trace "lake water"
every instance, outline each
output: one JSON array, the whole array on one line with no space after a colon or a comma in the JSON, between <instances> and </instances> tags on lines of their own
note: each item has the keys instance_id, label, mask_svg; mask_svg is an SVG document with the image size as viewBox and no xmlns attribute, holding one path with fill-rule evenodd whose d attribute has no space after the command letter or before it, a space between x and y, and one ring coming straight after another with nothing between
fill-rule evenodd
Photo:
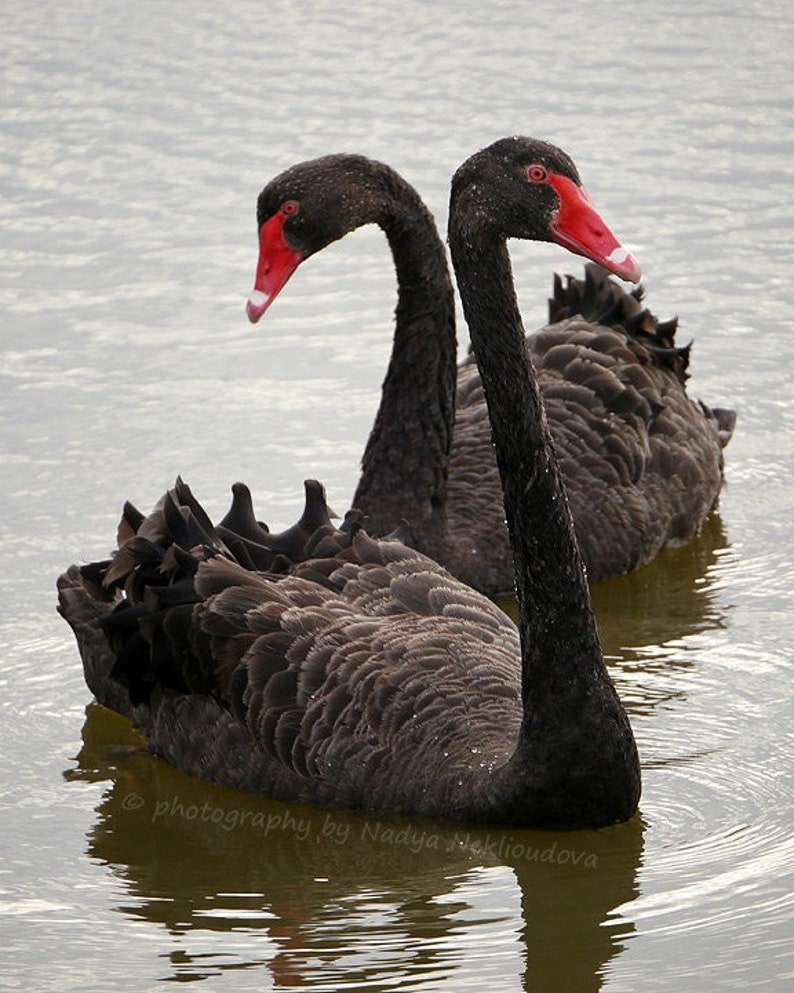
<instances>
[{"instance_id":1,"label":"lake water","mask_svg":"<svg viewBox=\"0 0 794 993\"><path fill-rule=\"evenodd\" d=\"M157 990L170 980L215 990L681 991L788 990L794 988L794 668L792 657L794 406L792 402L794 10L787 0L646 4L511 2L474 3L255 2L5 3L3 14L0 291L2 310L1 604L0 989L46 991ZM180 472L215 514L237 478L250 482L261 514L276 527L294 519L304 476L321 477L337 510L348 506L389 350L394 281L386 243L378 230L359 231L307 264L263 322L252 328L243 315L256 261L255 198L262 184L293 161L334 151L358 151L389 162L417 186L444 226L449 176L466 155L513 132L547 137L571 152L606 220L643 262L649 305L662 316L681 315L681 341L694 337L691 392L739 412L721 505L699 538L634 575L597 586L595 600L606 650L638 738L645 773L640 815L624 827L570 834L485 830L321 811L228 792L194 781L140 754L129 725L89 701L71 632L55 613L55 577L65 565L107 553L125 497L147 509ZM542 324L553 270L579 272L580 264L555 247L516 245L513 256L526 326Z\"/></svg>"}]
</instances>

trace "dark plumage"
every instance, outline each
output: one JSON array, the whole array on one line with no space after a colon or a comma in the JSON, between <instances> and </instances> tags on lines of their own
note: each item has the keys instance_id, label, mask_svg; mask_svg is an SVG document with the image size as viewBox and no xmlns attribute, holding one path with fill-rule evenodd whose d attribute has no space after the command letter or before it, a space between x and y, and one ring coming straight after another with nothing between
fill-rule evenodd
<instances>
[{"instance_id":1,"label":"dark plumage","mask_svg":"<svg viewBox=\"0 0 794 993\"><path fill-rule=\"evenodd\" d=\"M411 525L406 539L470 585L492 595L513 590L512 564L488 417L478 368L472 353L456 369L454 307L444 250L428 211L412 187L387 166L358 156L336 155L297 164L270 182L259 196L260 255L255 296L267 303L248 307L251 318L257 320L301 262L363 223L377 223L385 230L394 258L399 286L394 345L377 416L362 459L362 474L352 503L363 512L372 534L388 534L401 519ZM731 436L735 415L730 411L712 411L687 397L685 386L688 350L675 347L675 321L660 323L641 303L641 294L628 294L595 265L588 266L585 280L556 280L548 327L527 338L558 454L582 554L591 582L622 574L648 563L665 547L694 537L717 500L723 477L722 449ZM274 241L270 225L286 203L297 207L280 225ZM286 249L290 264L279 270Z\"/></svg>"},{"instance_id":2,"label":"dark plumage","mask_svg":"<svg viewBox=\"0 0 794 993\"><path fill-rule=\"evenodd\" d=\"M601 268L590 262L583 280L556 277L548 326L526 337L526 346L534 365L573 517L577 539L590 581L602 580L646 565L665 547L678 545L694 536L717 501L723 478L723 448L732 435L736 415L732 410L712 409L686 395L690 346L675 346L676 320L660 323L642 304L642 291L626 292ZM499 484L479 371L473 353L459 366L456 431L450 455L448 492L448 535L467 535L471 560L483 559L477 549L488 549L477 575L466 578L480 589L500 589L508 579L509 543L500 508L491 495ZM465 572L441 556L455 574Z\"/></svg>"},{"instance_id":3,"label":"dark plumage","mask_svg":"<svg viewBox=\"0 0 794 993\"><path fill-rule=\"evenodd\" d=\"M120 534L122 542L111 563L70 569L59 579L60 609L76 633L88 683L99 699L139 723L155 753L190 773L232 786L290 799L400 813L551 827L600 826L627 819L637 807L641 772L631 728L602 659L585 576L517 310L506 247L506 237L547 238L552 225L564 226L566 207L580 198L576 169L562 151L527 138L500 141L463 164L453 182L450 210L450 246L488 401L515 561L520 615L518 630L489 600L452 577L444 568L398 540L370 538L353 513L337 531L330 525L315 484L309 488L310 518L321 522L314 534L292 529L288 550L257 522L246 498L216 529L188 489L179 482L148 518L128 510ZM580 246L632 277L636 266L607 230L601 241L585 234ZM229 525L273 555L272 569L263 572L235 559Z\"/></svg>"}]
</instances>

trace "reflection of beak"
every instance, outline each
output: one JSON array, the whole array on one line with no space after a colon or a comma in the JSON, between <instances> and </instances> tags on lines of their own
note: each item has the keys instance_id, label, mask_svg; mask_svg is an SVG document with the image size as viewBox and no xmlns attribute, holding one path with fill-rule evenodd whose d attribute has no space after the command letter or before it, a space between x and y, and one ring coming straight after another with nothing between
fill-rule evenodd
<instances>
[{"instance_id":1,"label":"reflection of beak","mask_svg":"<svg viewBox=\"0 0 794 993\"><path fill-rule=\"evenodd\" d=\"M621 245L596 210L586 192L569 178L552 173L548 179L560 198L560 207L551 225L551 235L554 241L571 251L590 259L621 278L636 283L641 277L641 268L632 254Z\"/></svg>"},{"instance_id":2,"label":"reflection of beak","mask_svg":"<svg viewBox=\"0 0 794 993\"><path fill-rule=\"evenodd\" d=\"M252 323L256 323L261 317L279 293L303 259L301 255L288 246L285 238L283 228L286 217L280 212L271 217L262 225L259 235L260 247L254 288L249 296L246 307L247 316Z\"/></svg>"}]
</instances>

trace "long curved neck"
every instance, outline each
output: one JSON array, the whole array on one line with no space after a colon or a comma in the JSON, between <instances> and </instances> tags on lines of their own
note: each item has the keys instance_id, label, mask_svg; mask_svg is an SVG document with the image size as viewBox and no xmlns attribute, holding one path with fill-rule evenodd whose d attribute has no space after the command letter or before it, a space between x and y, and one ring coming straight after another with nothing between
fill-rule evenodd
<instances>
[{"instance_id":1,"label":"long curved neck","mask_svg":"<svg viewBox=\"0 0 794 993\"><path fill-rule=\"evenodd\" d=\"M524 334L515 294L509 258L504 238L463 225L459 211L452 210L450 221L450 246L464 309L485 392L503 488L505 511L513 552L520 617L524 708L538 714L538 706L552 694L558 704L578 694L592 678L593 666L602 666L600 647L586 579L534 371L525 346Z\"/></svg>"},{"instance_id":2,"label":"long curved neck","mask_svg":"<svg viewBox=\"0 0 794 993\"><path fill-rule=\"evenodd\" d=\"M604 825L629 818L636 808L640 792L640 766L631 727L602 657L589 590L534 370L528 355L501 221L522 231L543 230L542 215L533 220L522 200L509 197L513 172L491 156L489 172L476 157L453 178L448 242L483 384L503 488L505 513L511 540L519 602L523 712L520 732L510 759L477 782L483 815L508 822L571 827Z\"/></svg>"},{"instance_id":3,"label":"long curved neck","mask_svg":"<svg viewBox=\"0 0 794 993\"><path fill-rule=\"evenodd\" d=\"M389 533L404 519L415 532L416 544L424 551L432 552L421 537L443 530L448 456L454 422L456 359L454 296L443 245L429 211L412 188L391 173L378 221L391 246L398 283L398 298L393 348L377 414L362 460L362 474L352 503L366 514L368 530L375 534Z\"/></svg>"}]
</instances>

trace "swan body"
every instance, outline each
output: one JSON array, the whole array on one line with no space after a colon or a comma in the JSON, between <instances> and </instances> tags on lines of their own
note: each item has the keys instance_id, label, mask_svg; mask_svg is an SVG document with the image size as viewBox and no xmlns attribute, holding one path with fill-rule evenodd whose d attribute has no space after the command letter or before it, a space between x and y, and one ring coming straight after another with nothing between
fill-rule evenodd
<instances>
[{"instance_id":1,"label":"swan body","mask_svg":"<svg viewBox=\"0 0 794 993\"><path fill-rule=\"evenodd\" d=\"M478 815L463 809L461 799L479 779L479 796L495 766L504 766L517 740L520 726L520 654L516 626L489 600L463 586L438 565L397 540L373 540L357 528L351 535L326 530L334 555L312 554L280 577L243 568L216 539L208 539L195 578L176 594L182 574L172 571L165 586L148 585L148 596L168 616L163 628L175 627L180 610L191 612L191 657L185 669L177 668L151 686L136 659L131 669L116 658L93 659L92 673L113 671L99 694L126 685L126 714L143 728L153 752L190 773L279 798L449 817ZM69 618L79 614L87 583L75 568L61 579L61 596ZM127 625L128 600L113 599L117 611L103 623L110 640ZM182 514L190 514L181 483L165 497ZM434 758L438 767L430 783L426 767ZM492 701L487 711L478 706L483 698Z\"/></svg>"},{"instance_id":2,"label":"swan body","mask_svg":"<svg viewBox=\"0 0 794 993\"><path fill-rule=\"evenodd\" d=\"M259 320L301 262L363 223L383 226L394 256L399 288L394 344L378 413L362 459L362 474L352 503L363 512L372 534L388 534L401 519L409 522L411 544L440 562L466 583L491 595L513 591L514 577L490 426L479 371L472 352L456 368L454 306L444 250L429 212L411 186L387 166L358 156L340 155L299 163L267 184L258 201L260 249L254 293L247 304L250 320ZM733 431L734 412L708 409L688 396L685 384L689 350L675 348L675 321L662 323L595 265L589 265L585 279L556 283L549 326L527 338L572 510L578 542L591 582L623 574L650 562L662 549L693 537L717 501L723 479L723 448Z\"/></svg>"},{"instance_id":3,"label":"swan body","mask_svg":"<svg viewBox=\"0 0 794 993\"><path fill-rule=\"evenodd\" d=\"M583 566L513 292L505 238L549 239L558 227L572 249L599 259L625 278L638 278L638 268L593 210L577 215L583 196L575 166L560 149L529 139L505 139L468 160L454 177L450 209L450 245L488 404L514 560L519 606L517 629L491 602L431 559L395 538L371 538L351 513L338 531L330 525L318 485L309 487L302 521L283 536L273 536L256 519L245 488L236 486L234 508L216 528L185 485L178 483L147 518L127 505L119 532L119 547L110 561L68 570L59 580L60 610L77 636L88 684L100 699L140 724L154 752L186 771L240 789L256 790L280 798L398 813L557 828L594 827L628 819L637 808L641 771L631 727L603 661Z\"/></svg>"}]
</instances>

